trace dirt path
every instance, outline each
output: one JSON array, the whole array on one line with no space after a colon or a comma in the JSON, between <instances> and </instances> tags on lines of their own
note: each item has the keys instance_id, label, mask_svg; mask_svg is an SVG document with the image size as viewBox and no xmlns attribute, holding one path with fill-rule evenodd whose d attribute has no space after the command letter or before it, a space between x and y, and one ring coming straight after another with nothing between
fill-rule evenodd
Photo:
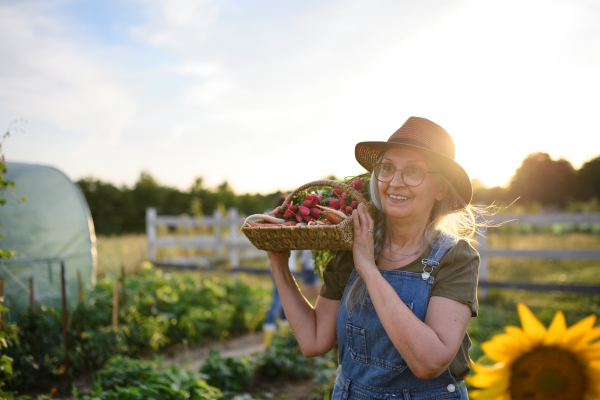
<instances>
[{"instance_id":1,"label":"dirt path","mask_svg":"<svg viewBox=\"0 0 600 400\"><path fill-rule=\"evenodd\" d=\"M251 333L225 341L214 341L208 342L202 345L186 349L182 347L178 348L175 353L166 357L165 361L169 363L180 364L184 369L197 371L204 363L208 355L211 348L217 349L222 357L237 357L264 351L263 340L263 335L261 331L255 333Z\"/></svg>"}]
</instances>

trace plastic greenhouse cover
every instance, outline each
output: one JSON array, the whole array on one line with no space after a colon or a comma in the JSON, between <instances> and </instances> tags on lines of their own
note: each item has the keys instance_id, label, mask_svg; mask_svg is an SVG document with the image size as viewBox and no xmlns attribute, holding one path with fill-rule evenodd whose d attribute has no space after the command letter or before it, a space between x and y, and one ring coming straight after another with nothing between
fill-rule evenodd
<instances>
[{"instance_id":1,"label":"plastic greenhouse cover","mask_svg":"<svg viewBox=\"0 0 600 400\"><path fill-rule=\"evenodd\" d=\"M69 309L75 306L78 295L77 271L80 271L84 287L95 284L96 270L96 241L92 220L86 201L78 187L63 173L56 168L40 165L7 162L5 179L13 181L16 186L14 190L10 188L5 189L3 195L7 202L4 206L0 206L0 234L4 236L0 241L0 247L15 251L16 255L9 259L0 259L0 274L4 279L4 292L5 304L9 309L9 320L16 321L19 313L30 304L30 278L34 277L34 295L36 303L54 307L61 307L61 262L65 261L67 283L66 287ZM25 202L20 201L22 197L26 198Z\"/></svg>"}]
</instances>

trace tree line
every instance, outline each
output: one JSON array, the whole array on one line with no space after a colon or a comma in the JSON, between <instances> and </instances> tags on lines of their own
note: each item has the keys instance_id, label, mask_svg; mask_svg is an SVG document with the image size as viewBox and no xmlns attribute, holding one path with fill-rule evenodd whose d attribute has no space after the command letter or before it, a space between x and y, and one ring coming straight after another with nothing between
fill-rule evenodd
<instances>
[{"instance_id":1,"label":"tree line","mask_svg":"<svg viewBox=\"0 0 600 400\"><path fill-rule=\"evenodd\" d=\"M277 192L266 194L235 194L227 181L213 189L205 188L201 177L196 178L188 190L182 190L160 184L149 172L142 172L133 187L117 187L110 183L89 177L77 181L88 203L94 222L96 233L102 235L145 232L145 211L147 207L156 207L159 215L211 215L217 207L223 211L234 206L239 209L241 214L261 213L272 208L275 202L283 193ZM475 179L473 183L474 188L473 203L489 205L494 204L504 206L512 203L519 197L518 204L564 209L577 202L588 202L600 199L600 156L584 163L578 171L565 159L553 160L548 154L539 152L528 155L516 171L507 187L484 187Z\"/></svg>"}]
</instances>

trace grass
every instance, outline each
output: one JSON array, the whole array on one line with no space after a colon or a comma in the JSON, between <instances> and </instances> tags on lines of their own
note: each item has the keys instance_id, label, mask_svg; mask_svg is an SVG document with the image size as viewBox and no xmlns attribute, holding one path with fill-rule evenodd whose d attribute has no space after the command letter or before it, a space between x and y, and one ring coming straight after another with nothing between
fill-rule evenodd
<instances>
[{"instance_id":1,"label":"grass","mask_svg":"<svg viewBox=\"0 0 600 400\"><path fill-rule=\"evenodd\" d=\"M113 275L119 274L122 266L126 272L136 272L142 262L148 260L148 248L145 234L128 234L119 236L97 236L97 257L98 261L97 270L97 274L99 278L103 277L108 274Z\"/></svg>"}]
</instances>

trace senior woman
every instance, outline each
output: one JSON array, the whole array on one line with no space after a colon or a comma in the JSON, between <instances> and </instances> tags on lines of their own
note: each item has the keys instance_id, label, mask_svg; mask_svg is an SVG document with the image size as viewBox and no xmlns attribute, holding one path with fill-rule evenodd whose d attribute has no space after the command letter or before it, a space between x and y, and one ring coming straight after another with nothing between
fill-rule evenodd
<instances>
[{"instance_id":1,"label":"senior woman","mask_svg":"<svg viewBox=\"0 0 600 400\"><path fill-rule=\"evenodd\" d=\"M418 399L441 398L469 399L462 379L468 374L470 340L466 332L471 317L477 316L478 305L476 293L480 255L471 247L477 226L473 205L469 205L472 189L468 175L454 159L454 144L450 136L442 127L424 118L411 117L385 142L360 142L355 149L356 160L372 173L370 188L372 201L379 213L374 221L363 204L353 211L354 243L352 252L339 251L325 269L323 286L314 308L303 297L288 267L289 252L268 252L271 268L289 322L304 355L309 357L324 354L339 344L339 368L332 399Z\"/></svg>"}]
</instances>

